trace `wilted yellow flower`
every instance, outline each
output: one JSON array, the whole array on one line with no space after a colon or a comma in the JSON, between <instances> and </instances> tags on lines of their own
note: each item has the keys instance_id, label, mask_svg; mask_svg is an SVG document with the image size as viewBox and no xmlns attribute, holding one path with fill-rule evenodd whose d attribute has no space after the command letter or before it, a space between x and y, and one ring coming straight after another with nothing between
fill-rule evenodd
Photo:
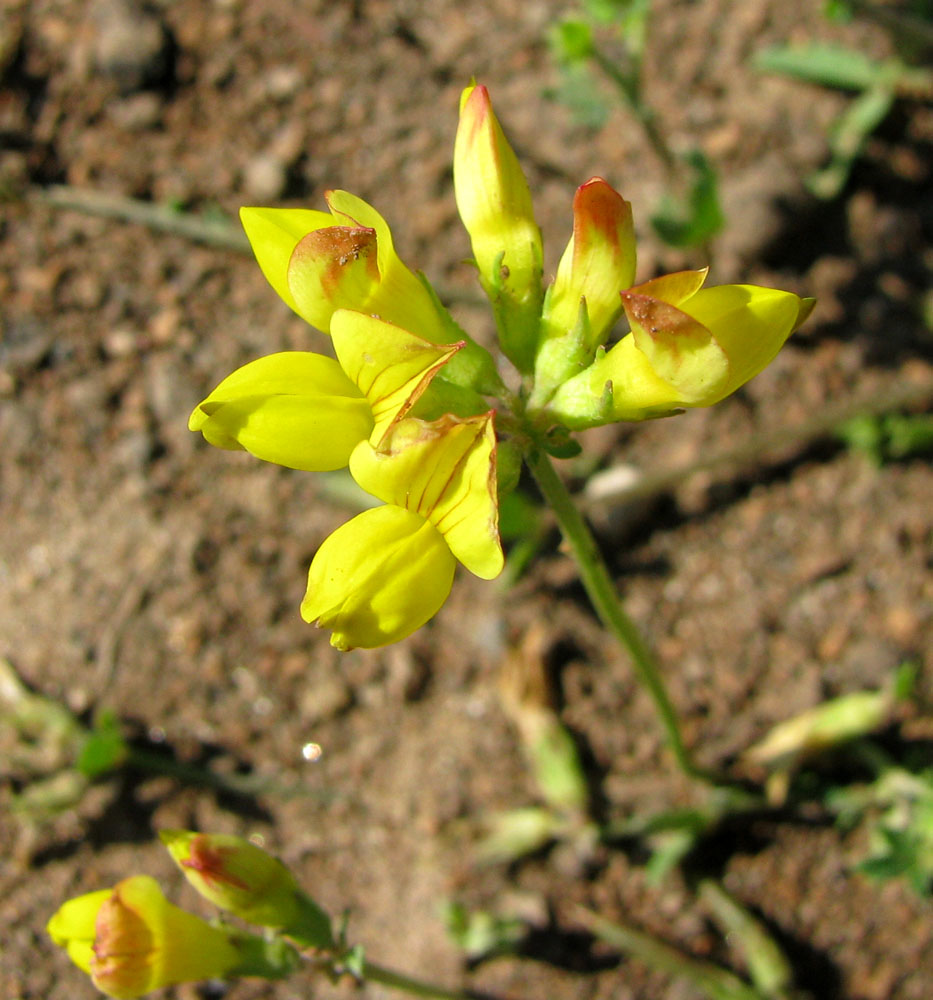
<instances>
[{"instance_id":1,"label":"wilted yellow flower","mask_svg":"<svg viewBox=\"0 0 933 1000\"><path fill-rule=\"evenodd\" d=\"M447 336L444 320L427 288L396 254L388 223L371 205L346 191L328 191L325 196L332 214L311 210L245 207L240 210L241 220L264 275L283 300L308 323L327 333L335 310L347 308L377 315L434 343L441 343Z\"/></svg>"},{"instance_id":2,"label":"wilted yellow flower","mask_svg":"<svg viewBox=\"0 0 933 1000\"><path fill-rule=\"evenodd\" d=\"M752 285L728 285L702 289L707 270L680 272L660 277L622 293L621 300L632 331L607 352L601 352L588 369L561 385L545 408L553 419L575 429L622 420L639 420L668 414L684 407L710 406L728 396L768 365L788 337L808 317L814 302L789 292Z\"/></svg>"}]
</instances>

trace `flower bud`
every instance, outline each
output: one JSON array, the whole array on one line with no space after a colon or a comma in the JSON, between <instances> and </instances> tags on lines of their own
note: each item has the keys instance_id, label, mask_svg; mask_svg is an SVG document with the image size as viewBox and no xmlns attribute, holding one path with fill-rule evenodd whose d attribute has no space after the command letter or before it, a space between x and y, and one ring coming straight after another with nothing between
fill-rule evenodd
<instances>
[{"instance_id":1,"label":"flower bud","mask_svg":"<svg viewBox=\"0 0 933 1000\"><path fill-rule=\"evenodd\" d=\"M164 830L158 835L188 881L201 895L220 908L230 912L248 922L271 927L285 927L294 922L299 913L298 894L300 890L294 877L281 861L245 839L234 835L198 833L180 830Z\"/></svg>"},{"instance_id":2,"label":"flower bud","mask_svg":"<svg viewBox=\"0 0 933 1000\"><path fill-rule=\"evenodd\" d=\"M493 305L504 353L524 373L532 370L542 298L542 251L540 231L535 223L530 191L517 159L493 111L487 90L482 85L465 88L461 98L460 119L454 151L454 180L456 201L461 218L469 234L481 282Z\"/></svg>"},{"instance_id":3,"label":"flower bud","mask_svg":"<svg viewBox=\"0 0 933 1000\"><path fill-rule=\"evenodd\" d=\"M559 264L554 282L545 297L535 369L535 392L531 405L546 401L560 383L580 372L592 362L595 350L606 339L611 327L622 311L620 293L631 286L635 274L636 252L631 206L601 178L594 177L578 188L573 201L573 233Z\"/></svg>"}]
</instances>

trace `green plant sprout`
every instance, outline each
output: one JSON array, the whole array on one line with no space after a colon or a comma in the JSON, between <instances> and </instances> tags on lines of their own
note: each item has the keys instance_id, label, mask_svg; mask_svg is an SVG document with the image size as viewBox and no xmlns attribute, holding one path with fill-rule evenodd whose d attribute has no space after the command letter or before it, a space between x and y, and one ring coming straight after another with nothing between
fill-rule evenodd
<instances>
[{"instance_id":1,"label":"green plant sprout","mask_svg":"<svg viewBox=\"0 0 933 1000\"><path fill-rule=\"evenodd\" d=\"M757 52L752 63L760 71L784 74L810 83L856 92L857 96L833 125L829 134L830 159L828 164L807 177L807 186L819 199L832 199L842 191L867 140L887 117L899 98L930 100L933 96L933 72L925 68L911 66L898 57L882 60L874 59L857 50L834 44L809 43L804 45L771 47Z\"/></svg>"},{"instance_id":2,"label":"green plant sprout","mask_svg":"<svg viewBox=\"0 0 933 1000\"><path fill-rule=\"evenodd\" d=\"M665 173L668 188L650 221L656 233L665 243L677 247L693 247L706 245L724 226L715 169L698 147L679 154L672 149L645 94L642 82L651 0L582 0L577 10L552 25L548 40L562 77L560 87L548 94L568 106L583 125L597 130L607 123L611 104L601 91L597 75L610 84L617 99L621 99L639 123Z\"/></svg>"},{"instance_id":3,"label":"green plant sprout","mask_svg":"<svg viewBox=\"0 0 933 1000\"><path fill-rule=\"evenodd\" d=\"M725 937L740 951L751 983L717 963L691 956L648 932L603 917L581 906L574 906L571 911L574 921L595 938L651 968L683 981L711 1000L806 1000L810 995L796 989L791 964L765 926L737 900L712 880L704 879L698 885L697 900ZM448 905L444 913L448 934L473 962L479 962L510 954L521 954L522 947L533 928L525 921L480 910L471 911L457 902Z\"/></svg>"},{"instance_id":4,"label":"green plant sprout","mask_svg":"<svg viewBox=\"0 0 933 1000\"><path fill-rule=\"evenodd\" d=\"M0 657L0 721L10 741L4 743L4 770L21 788L11 797L11 809L28 822L41 823L75 807L94 783L110 781L130 771L173 778L183 784L241 796L276 790L275 785L264 778L232 774L223 775L207 767L181 762L165 754L152 751L127 739L121 721L110 711L99 711L88 726L62 703L29 689L9 662Z\"/></svg>"},{"instance_id":5,"label":"green plant sprout","mask_svg":"<svg viewBox=\"0 0 933 1000\"><path fill-rule=\"evenodd\" d=\"M933 414L902 414L892 413L880 415L863 414L847 420L836 431L838 437L852 450L862 453L875 465L879 467L886 463L933 453Z\"/></svg>"}]
</instances>

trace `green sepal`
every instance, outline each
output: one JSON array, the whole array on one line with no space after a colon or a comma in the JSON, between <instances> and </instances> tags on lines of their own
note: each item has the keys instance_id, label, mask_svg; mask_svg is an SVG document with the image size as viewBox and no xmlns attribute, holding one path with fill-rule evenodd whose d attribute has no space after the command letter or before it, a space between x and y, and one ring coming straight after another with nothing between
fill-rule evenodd
<instances>
[{"instance_id":1,"label":"green sepal","mask_svg":"<svg viewBox=\"0 0 933 1000\"><path fill-rule=\"evenodd\" d=\"M302 959L298 951L287 942L277 935L266 937L243 933L231 934L231 943L240 955L240 962L228 971L227 975L232 978L251 976L271 980L288 978L302 966Z\"/></svg>"},{"instance_id":2,"label":"green sepal","mask_svg":"<svg viewBox=\"0 0 933 1000\"><path fill-rule=\"evenodd\" d=\"M501 350L522 374L532 374L538 339L543 293L541 289L541 280L543 272L542 262L537 259L527 295L521 297L505 284L503 263L505 255L504 251L497 256L491 279L480 273L481 282L492 306L497 328Z\"/></svg>"},{"instance_id":3,"label":"green sepal","mask_svg":"<svg viewBox=\"0 0 933 1000\"><path fill-rule=\"evenodd\" d=\"M548 430L543 442L544 447L548 454L556 458L572 458L581 453L582 447L579 442L571 437L571 432L564 426L555 426Z\"/></svg>"},{"instance_id":4,"label":"green sepal","mask_svg":"<svg viewBox=\"0 0 933 1000\"><path fill-rule=\"evenodd\" d=\"M282 933L304 948L310 947L322 950L332 950L336 945L330 916L305 893L299 889L296 895L299 911L295 920L282 929Z\"/></svg>"},{"instance_id":5,"label":"green sepal","mask_svg":"<svg viewBox=\"0 0 933 1000\"><path fill-rule=\"evenodd\" d=\"M513 440L500 440L497 444L496 454L497 494L499 501L514 491L518 485L522 464L522 451Z\"/></svg>"},{"instance_id":6,"label":"green sepal","mask_svg":"<svg viewBox=\"0 0 933 1000\"><path fill-rule=\"evenodd\" d=\"M465 347L445 365L439 376L444 381L486 395L501 396L505 389L491 354L470 337L456 322L441 301L432 285L420 270L416 275L428 293L445 328L445 338L450 342L465 342ZM487 407L483 408L472 412L483 412Z\"/></svg>"},{"instance_id":7,"label":"green sepal","mask_svg":"<svg viewBox=\"0 0 933 1000\"><path fill-rule=\"evenodd\" d=\"M545 405L561 384L587 368L593 362L595 350L592 345L591 326L585 299L581 298L575 325L563 335L544 339L539 343L535 366L535 386L528 404L532 408ZM548 300L553 286L551 286L545 296L544 314L548 311Z\"/></svg>"},{"instance_id":8,"label":"green sepal","mask_svg":"<svg viewBox=\"0 0 933 1000\"><path fill-rule=\"evenodd\" d=\"M475 416L489 411L489 402L471 388L447 381L440 372L427 387L410 412L410 416L417 417L427 421L433 421L446 414L454 414L461 417ZM441 372L449 366L449 362Z\"/></svg>"}]
</instances>

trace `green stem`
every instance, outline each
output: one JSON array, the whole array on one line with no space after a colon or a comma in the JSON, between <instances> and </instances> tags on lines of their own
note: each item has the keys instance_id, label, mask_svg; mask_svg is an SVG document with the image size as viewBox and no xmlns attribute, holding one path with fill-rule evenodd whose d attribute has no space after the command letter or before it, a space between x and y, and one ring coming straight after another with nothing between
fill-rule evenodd
<instances>
[{"instance_id":1,"label":"green stem","mask_svg":"<svg viewBox=\"0 0 933 1000\"><path fill-rule=\"evenodd\" d=\"M444 987L422 981L379 965L368 960L364 960L361 973L364 980L378 983L391 988L406 992L414 996L433 998L437 1000L473 1000L477 994Z\"/></svg>"},{"instance_id":2,"label":"green stem","mask_svg":"<svg viewBox=\"0 0 933 1000\"><path fill-rule=\"evenodd\" d=\"M640 66L636 63L635 68L626 73L622 72L615 63L598 48L594 46L591 53L591 57L598 67L615 85L619 90L642 127L646 136L668 175L668 180L674 183L678 178L678 161L658 127L654 112L644 101L641 95L640 78Z\"/></svg>"},{"instance_id":3,"label":"green stem","mask_svg":"<svg viewBox=\"0 0 933 1000\"><path fill-rule=\"evenodd\" d=\"M617 591L591 532L546 453L541 448L533 448L524 457L557 520L564 538L578 565L582 583L597 613L606 627L630 654L637 678L651 696L678 765L686 776L708 780L708 776L694 764L681 736L678 717L665 687L658 665L635 625L624 610Z\"/></svg>"}]
</instances>

